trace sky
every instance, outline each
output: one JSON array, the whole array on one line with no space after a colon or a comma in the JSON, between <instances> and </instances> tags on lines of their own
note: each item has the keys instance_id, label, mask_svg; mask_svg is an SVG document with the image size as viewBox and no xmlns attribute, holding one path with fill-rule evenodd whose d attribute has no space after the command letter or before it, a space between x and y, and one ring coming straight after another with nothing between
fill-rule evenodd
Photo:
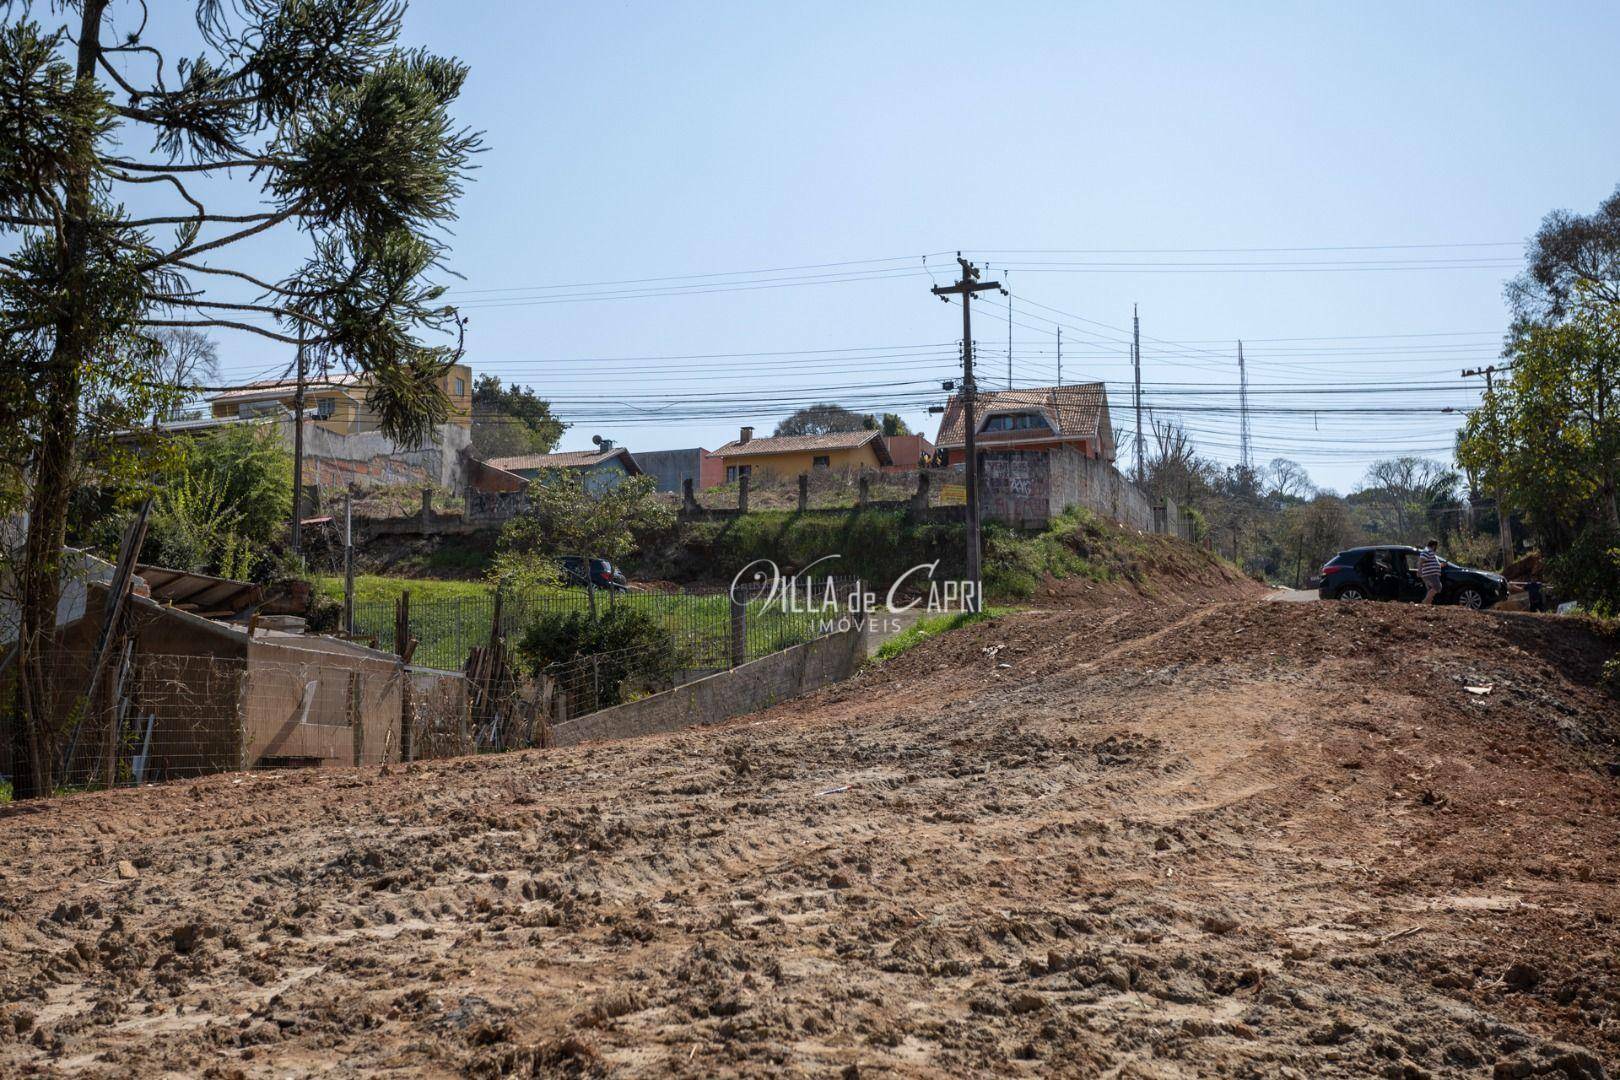
<instances>
[{"instance_id":1,"label":"sky","mask_svg":"<svg viewBox=\"0 0 1620 1080\"><path fill-rule=\"evenodd\" d=\"M1133 304L1141 310L1143 398L1153 420L1183 423L1202 453L1228 464L1239 459L1237 341L1245 342L1255 463L1292 457L1323 487L1350 491L1373 459L1409 451L1447 459L1454 429L1481 387L1458 373L1496 358L1509 315L1501 295L1541 217L1553 208L1593 209L1620 181L1620 68L1611 61L1620 15L1614 4L954 4L514 3L418 1L407 12L406 43L464 59L471 71L455 116L486 139L451 235L451 295L468 315L466 363L547 396L570 427L561 448L585 449L596 434L640 450L721 445L749 423L764 433L793 408L819 399L901 416L932 436L944 380L960 372L961 312L928 292L953 277L958 250L1011 290L1013 384L1053 384L1062 329L1062 381L1107 380L1124 463L1133 426L1128 343ZM1008 296L975 302L973 329L982 387L1008 383ZM228 380L269 372L291 361L289 348L243 334L219 336ZM301 239L291 233L251 249L259 268L285 271L302 255Z\"/></svg>"}]
</instances>

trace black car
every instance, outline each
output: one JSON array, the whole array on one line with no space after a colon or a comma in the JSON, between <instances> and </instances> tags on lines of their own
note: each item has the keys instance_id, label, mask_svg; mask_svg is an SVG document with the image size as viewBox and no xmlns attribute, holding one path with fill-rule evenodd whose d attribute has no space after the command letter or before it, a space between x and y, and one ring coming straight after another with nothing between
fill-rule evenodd
<instances>
[{"instance_id":1,"label":"black car","mask_svg":"<svg viewBox=\"0 0 1620 1080\"><path fill-rule=\"evenodd\" d=\"M1417 571L1419 549L1407 546L1389 545L1353 548L1339 553L1322 568L1319 597L1324 600L1374 600L1420 602L1428 591ZM1460 566L1442 560L1442 588L1435 602L1477 609L1488 608L1508 595L1506 579L1497 574Z\"/></svg>"},{"instance_id":2,"label":"black car","mask_svg":"<svg viewBox=\"0 0 1620 1080\"><path fill-rule=\"evenodd\" d=\"M623 573L606 559L592 558L590 562L590 582L594 587L619 592L628 591L627 580ZM562 573L566 583L583 587L587 584L584 556L564 556L560 561Z\"/></svg>"}]
</instances>

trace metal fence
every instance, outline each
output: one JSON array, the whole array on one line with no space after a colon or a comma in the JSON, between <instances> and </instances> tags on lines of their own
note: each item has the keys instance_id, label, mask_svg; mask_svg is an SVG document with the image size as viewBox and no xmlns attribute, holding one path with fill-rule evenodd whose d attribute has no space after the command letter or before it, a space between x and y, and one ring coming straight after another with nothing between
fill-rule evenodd
<instances>
[{"instance_id":1,"label":"metal fence","mask_svg":"<svg viewBox=\"0 0 1620 1080\"><path fill-rule=\"evenodd\" d=\"M556 587L499 592L499 633L515 645L540 618L571 613L592 617L621 607L643 614L669 633L672 646L691 668L713 670L752 660L819 636L829 618L837 618L837 611L800 609L811 605L767 603L768 590L759 584L740 590L741 604L726 590L676 593ZM418 641L412 662L437 668L461 669L472 648L488 643L495 624L497 593L492 587L479 595L429 599L412 596L408 605L408 636ZM398 601L356 602L354 631L387 652L398 652ZM825 598L827 581L841 601L856 586L853 578L818 579L813 588L817 599Z\"/></svg>"},{"instance_id":2,"label":"metal fence","mask_svg":"<svg viewBox=\"0 0 1620 1080\"><path fill-rule=\"evenodd\" d=\"M492 745L490 733L480 730L467 706L466 680L458 673L421 670L360 653L327 652L290 646L242 655L156 653L124 648L91 689L92 653L54 651L30 681L44 717L43 727L34 733L27 758L48 763L48 782L58 792L139 784L236 770L385 763L472 752ZM16 680L24 674L14 665L0 684L0 776L12 782L25 761L15 758Z\"/></svg>"},{"instance_id":3,"label":"metal fence","mask_svg":"<svg viewBox=\"0 0 1620 1080\"><path fill-rule=\"evenodd\" d=\"M29 759L50 764L34 773L58 792L132 785L228 771L385 763L549 745L550 725L631 701L821 636L836 627L856 581L821 578L807 596L788 602L757 585L735 597L726 592L665 594L554 589L410 605L405 634L419 642L409 662L325 638L264 631L224 644L203 634L192 652L151 650L138 633L123 637L96 662L91 652L56 649L39 668L28 667L29 689L45 720L28 741ZM540 661L514 662L514 647L537 619L571 612L590 619L594 599L596 618L621 607L645 613L666 635L650 643ZM12 755L21 664L0 675L0 781L10 781L23 763ZM401 613L395 603L356 605L356 628L393 652Z\"/></svg>"}]
</instances>

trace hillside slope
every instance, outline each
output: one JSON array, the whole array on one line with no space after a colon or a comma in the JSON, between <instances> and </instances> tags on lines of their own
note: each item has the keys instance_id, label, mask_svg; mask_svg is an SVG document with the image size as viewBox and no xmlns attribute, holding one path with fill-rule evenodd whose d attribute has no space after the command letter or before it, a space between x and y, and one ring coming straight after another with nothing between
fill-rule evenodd
<instances>
[{"instance_id":1,"label":"hillside slope","mask_svg":"<svg viewBox=\"0 0 1620 1080\"><path fill-rule=\"evenodd\" d=\"M721 727L623 743L372 770L224 777L145 791L87 795L0 813L1 1072L304 1076L337 1062L356 1075L905 1075L1599 1076L1620 1062L1619 713L1598 672L1616 645L1591 624L1555 618L1402 607L1241 602L1190 610L1166 607L1017 614L936 638L840 686Z\"/></svg>"}]
</instances>

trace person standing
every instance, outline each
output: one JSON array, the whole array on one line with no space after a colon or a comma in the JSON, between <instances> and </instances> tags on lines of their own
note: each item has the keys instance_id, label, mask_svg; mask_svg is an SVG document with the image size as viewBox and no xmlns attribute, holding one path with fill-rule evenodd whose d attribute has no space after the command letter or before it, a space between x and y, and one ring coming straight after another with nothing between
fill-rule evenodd
<instances>
[{"instance_id":1,"label":"person standing","mask_svg":"<svg viewBox=\"0 0 1620 1080\"><path fill-rule=\"evenodd\" d=\"M1418 572L1427 590L1421 603L1432 606L1442 587L1442 561L1437 553L1438 540L1431 538L1418 556Z\"/></svg>"}]
</instances>

